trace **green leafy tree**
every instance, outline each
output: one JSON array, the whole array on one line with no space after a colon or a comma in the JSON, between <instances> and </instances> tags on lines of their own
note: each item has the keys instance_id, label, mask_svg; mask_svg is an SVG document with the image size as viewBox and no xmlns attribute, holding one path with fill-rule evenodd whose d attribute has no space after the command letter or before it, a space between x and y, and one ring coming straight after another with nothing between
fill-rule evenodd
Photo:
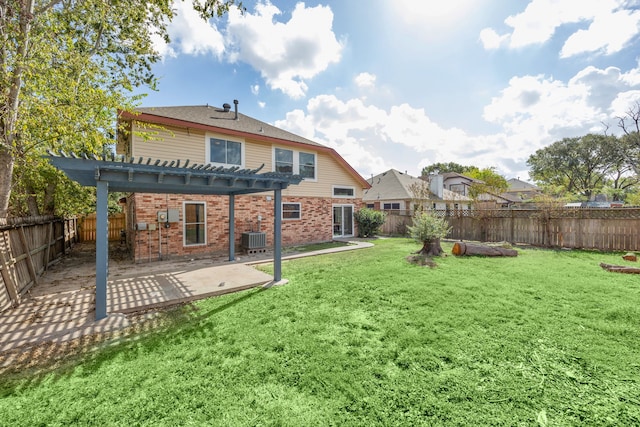
<instances>
[{"instance_id":1,"label":"green leafy tree","mask_svg":"<svg viewBox=\"0 0 640 427\"><path fill-rule=\"evenodd\" d=\"M613 136L589 134L581 137L566 138L556 142L545 148L537 150L535 154L531 155L527 162L531 169L530 176L542 186L551 186L564 189L565 194L575 194L588 200L603 188L607 181L608 174L615 170L621 158L619 147L619 141Z\"/></svg>"},{"instance_id":2,"label":"green leafy tree","mask_svg":"<svg viewBox=\"0 0 640 427\"><path fill-rule=\"evenodd\" d=\"M433 174L440 174L448 172L453 172L463 174L470 168L468 166L464 166L454 162L448 162L444 163L440 162L441 163L435 163L431 165L424 167L421 172L422 176Z\"/></svg>"},{"instance_id":3,"label":"green leafy tree","mask_svg":"<svg viewBox=\"0 0 640 427\"><path fill-rule=\"evenodd\" d=\"M367 237L373 237L379 230L381 226L385 223L386 217L386 213L372 209L366 208L362 208L354 213L354 218L358 227L358 237L366 238Z\"/></svg>"},{"instance_id":4,"label":"green leafy tree","mask_svg":"<svg viewBox=\"0 0 640 427\"><path fill-rule=\"evenodd\" d=\"M167 25L174 16L171 0L0 0L0 217L7 217L12 190L23 192L13 200L23 202L21 209L34 214L52 209L51 204L40 205L45 199L55 204L57 186L70 187L62 178L50 180L51 172L40 160L46 149L62 149L79 153L101 153L113 143L117 110L133 110L141 98L133 95L135 88L144 87L155 89L156 79L150 68L160 57L153 48L152 37L159 36L168 41ZM207 0L193 3L204 19L225 13L234 0ZM39 198L39 191L47 191L47 195ZM46 182L43 190L38 183Z\"/></svg>"},{"instance_id":5,"label":"green leafy tree","mask_svg":"<svg viewBox=\"0 0 640 427\"><path fill-rule=\"evenodd\" d=\"M449 233L450 228L446 219L437 216L433 213L429 211L418 211L413 218L413 225L408 227L410 235L415 241L423 245L421 250L416 253L425 256L438 256L442 254L441 239L445 237Z\"/></svg>"},{"instance_id":6,"label":"green leafy tree","mask_svg":"<svg viewBox=\"0 0 640 427\"><path fill-rule=\"evenodd\" d=\"M504 192L508 189L508 184L506 178L497 173L495 167L491 167L480 169L476 167L471 167L463 174L482 182L475 182L470 187L470 196L472 199L476 199L482 194L487 194L498 195Z\"/></svg>"}]
</instances>

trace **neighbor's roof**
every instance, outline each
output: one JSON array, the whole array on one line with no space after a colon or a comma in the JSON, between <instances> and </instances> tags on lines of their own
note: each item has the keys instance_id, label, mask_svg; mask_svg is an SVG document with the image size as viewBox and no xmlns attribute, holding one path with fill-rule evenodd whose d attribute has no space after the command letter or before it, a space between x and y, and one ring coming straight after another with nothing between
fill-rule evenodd
<instances>
[{"instance_id":1,"label":"neighbor's roof","mask_svg":"<svg viewBox=\"0 0 640 427\"><path fill-rule=\"evenodd\" d=\"M484 183L484 181L470 177L466 175L455 172L444 172L446 173L442 173L443 178L445 181L452 178L463 178L471 182L476 183Z\"/></svg>"},{"instance_id":2,"label":"neighbor's roof","mask_svg":"<svg viewBox=\"0 0 640 427\"><path fill-rule=\"evenodd\" d=\"M412 184L425 185L429 185L428 183L420 179L393 169L390 170L366 180L371 184L371 188L365 191L363 195L363 201L390 200L403 200L411 199L415 198L410 188ZM470 201L471 199L467 197L443 188L443 197L441 200L451 201ZM431 192L430 200L440 200L437 196Z\"/></svg>"},{"instance_id":3,"label":"neighbor's roof","mask_svg":"<svg viewBox=\"0 0 640 427\"><path fill-rule=\"evenodd\" d=\"M243 137L250 137L257 140L291 146L309 145L309 149L326 153L333 157L349 171L366 189L369 185L366 180L356 171L333 149L320 144L313 141L238 112L236 117L236 113L233 107L228 110L208 105L192 106L143 107L136 109L136 113L120 112L120 117L125 120L136 120L142 122L215 132Z\"/></svg>"},{"instance_id":4,"label":"neighbor's roof","mask_svg":"<svg viewBox=\"0 0 640 427\"><path fill-rule=\"evenodd\" d=\"M509 187L508 191L539 191L538 187L534 185L516 178L512 178L507 181Z\"/></svg>"}]
</instances>

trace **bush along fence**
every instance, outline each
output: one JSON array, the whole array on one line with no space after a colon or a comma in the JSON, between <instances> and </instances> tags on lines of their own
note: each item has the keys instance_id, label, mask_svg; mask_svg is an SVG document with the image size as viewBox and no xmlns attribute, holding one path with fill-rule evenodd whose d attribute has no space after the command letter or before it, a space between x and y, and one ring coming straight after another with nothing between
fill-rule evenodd
<instances>
[{"instance_id":1,"label":"bush along fence","mask_svg":"<svg viewBox=\"0 0 640 427\"><path fill-rule=\"evenodd\" d=\"M604 251L640 251L640 208L542 208L538 209L514 209L447 211L435 211L437 215L446 217L452 229L447 238L458 240L489 242L503 241L545 247L556 247L582 249L594 249ZM404 235L407 226L411 224L411 216L389 214L382 230L382 234L393 235Z\"/></svg>"},{"instance_id":2,"label":"bush along fence","mask_svg":"<svg viewBox=\"0 0 640 427\"><path fill-rule=\"evenodd\" d=\"M36 217L0 219L0 312L19 304L23 296L32 286L37 285L39 277L54 263L69 251L77 239L77 222L76 218L64 219L50 217Z\"/></svg>"}]
</instances>

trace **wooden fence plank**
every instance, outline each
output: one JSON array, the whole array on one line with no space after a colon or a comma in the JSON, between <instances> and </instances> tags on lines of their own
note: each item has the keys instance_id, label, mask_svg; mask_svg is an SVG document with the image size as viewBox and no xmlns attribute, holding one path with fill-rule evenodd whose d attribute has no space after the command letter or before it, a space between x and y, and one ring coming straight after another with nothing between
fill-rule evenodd
<instances>
[{"instance_id":1,"label":"wooden fence plank","mask_svg":"<svg viewBox=\"0 0 640 427\"><path fill-rule=\"evenodd\" d=\"M24 225L19 228L20 231L19 236L23 246L26 250L24 255L27 261L27 267L32 280L35 285L39 284L38 283L38 275L36 271L29 247L24 230Z\"/></svg>"},{"instance_id":2,"label":"wooden fence plank","mask_svg":"<svg viewBox=\"0 0 640 427\"><path fill-rule=\"evenodd\" d=\"M437 211L437 215L446 218L452 228L447 237L458 240L481 241L507 241L538 246L595 249L605 251L640 251L640 208L581 209L558 208L550 211L544 211L532 209L476 210L468 211L461 215L457 212ZM397 234L398 224L411 225L411 217L405 215L389 214L386 222L382 229L382 234Z\"/></svg>"},{"instance_id":3,"label":"wooden fence plank","mask_svg":"<svg viewBox=\"0 0 640 427\"><path fill-rule=\"evenodd\" d=\"M47 266L64 255L65 247L71 247L77 240L77 234L73 229L77 224L75 219L64 220L59 218L46 217L12 218L0 225L0 311L5 310L19 304L22 295L38 282L38 278L44 271Z\"/></svg>"}]
</instances>

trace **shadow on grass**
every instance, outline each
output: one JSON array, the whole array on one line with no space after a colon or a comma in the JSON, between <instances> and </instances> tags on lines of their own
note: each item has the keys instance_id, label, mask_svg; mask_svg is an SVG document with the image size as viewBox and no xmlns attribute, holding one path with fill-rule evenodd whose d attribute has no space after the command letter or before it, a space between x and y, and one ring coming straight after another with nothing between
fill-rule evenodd
<instances>
[{"instance_id":1,"label":"shadow on grass","mask_svg":"<svg viewBox=\"0 0 640 427\"><path fill-rule=\"evenodd\" d=\"M202 312L193 302L167 307L162 310L153 310L129 315L131 326L121 330L82 336L65 342L47 342L34 346L20 348L0 354L0 374L3 378L0 388L0 398L9 395L19 388L36 386L45 379L51 380L51 373L58 379L71 374L76 367L84 363L94 369L116 357L124 350L129 349L133 343L139 346L152 348L156 345L155 340L161 337L164 342L180 343L184 337L199 333L198 324L223 312L268 290L268 288L254 288L243 292L230 301L211 309ZM167 341L166 335L171 336Z\"/></svg>"}]
</instances>

